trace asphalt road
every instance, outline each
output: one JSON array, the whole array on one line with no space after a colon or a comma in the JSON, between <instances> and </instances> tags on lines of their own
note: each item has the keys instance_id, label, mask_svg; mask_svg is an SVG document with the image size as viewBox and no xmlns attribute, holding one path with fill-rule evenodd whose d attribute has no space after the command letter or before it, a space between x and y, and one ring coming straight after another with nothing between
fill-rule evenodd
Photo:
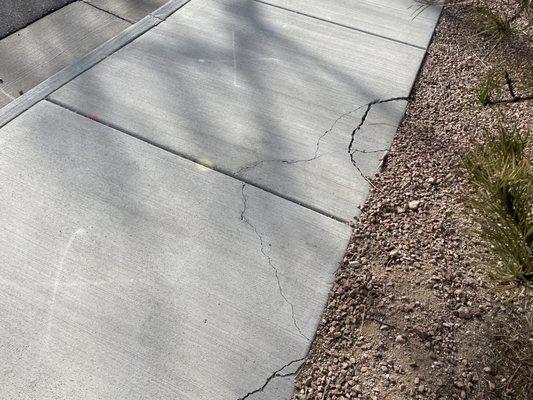
<instances>
[{"instance_id":1,"label":"asphalt road","mask_svg":"<svg viewBox=\"0 0 533 400\"><path fill-rule=\"evenodd\" d=\"M14 32L24 27L38 19L76 0L0 0L0 39L5 37Z\"/></svg>"}]
</instances>

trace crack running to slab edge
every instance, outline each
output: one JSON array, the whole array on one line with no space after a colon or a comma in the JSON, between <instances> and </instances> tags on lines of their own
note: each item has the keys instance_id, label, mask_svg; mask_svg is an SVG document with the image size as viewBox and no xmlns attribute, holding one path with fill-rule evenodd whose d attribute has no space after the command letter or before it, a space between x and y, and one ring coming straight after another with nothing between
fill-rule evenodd
<instances>
[{"instance_id":1,"label":"crack running to slab edge","mask_svg":"<svg viewBox=\"0 0 533 400\"><path fill-rule=\"evenodd\" d=\"M339 121L368 105L365 104L350 111L346 112L342 114L332 123L330 127L319 136L316 142L315 147L314 155L312 157L305 159L295 159L291 160L283 159L275 159L259 160L245 165L236 171L235 175L239 175L245 173L254 168L264 163L282 163L290 165L300 163L313 161L321 157L320 152L320 146L322 141L327 135L331 133ZM384 151L382 150L360 150L360 152L365 153L374 153Z\"/></svg>"},{"instance_id":2,"label":"crack running to slab edge","mask_svg":"<svg viewBox=\"0 0 533 400\"><path fill-rule=\"evenodd\" d=\"M299 334L303 337L308 341L311 340L305 335L304 335L296 320L294 306L287 298L284 292L279 278L279 274L278 270L273 263L271 257L265 250L265 245L263 237L256 227L254 226L246 216L247 204L247 198L245 192L246 183L243 183L241 189L241 193L243 201L243 208L240 215L240 219L246 224L254 231L256 235L259 240L260 246L260 251L267 261L269 265L272 269L274 273L276 279L279 292L282 297L286 303L290 306L291 310L291 315L293 323Z\"/></svg>"},{"instance_id":3,"label":"crack running to slab edge","mask_svg":"<svg viewBox=\"0 0 533 400\"><path fill-rule=\"evenodd\" d=\"M244 400L255 394L264 390L273 379L280 377L282 378L291 376L295 376L299 372L303 365L303 363L293 372L282 374L281 372L286 368L290 366L295 363L303 361L305 357L299 359L291 361L272 373L266 380L264 384L259 388L247 393L247 394L242 397L238 398L238 400Z\"/></svg>"},{"instance_id":4,"label":"crack running to slab edge","mask_svg":"<svg viewBox=\"0 0 533 400\"><path fill-rule=\"evenodd\" d=\"M348 147L348 153L350 157L352 164L363 178L373 187L369 177L365 175L357 164L355 158L355 154L365 152L361 150L354 147L355 139L357 132L361 129L365 122L370 112L374 105L397 101L409 101L411 97L395 97L391 98L382 100L378 99L372 101L366 104L366 108L363 114L359 123L356 127L352 132L350 141Z\"/></svg>"},{"instance_id":5,"label":"crack running to slab edge","mask_svg":"<svg viewBox=\"0 0 533 400\"><path fill-rule=\"evenodd\" d=\"M284 159L275 159L259 160L245 165L236 171L234 175L238 176L265 163L281 163L291 165L299 163L310 162L315 160L321 157L320 152L320 146L322 141L328 134L332 132L335 127L340 120L348 116L365 107L366 107L360 122L352 132L348 148L348 152L352 163L362 177L371 185L369 177L365 175L357 164L354 156L356 153L367 154L382 153L387 152L387 149L367 150L354 147L356 133L362 128L367 118L369 113L374 105L395 101L409 101L409 97L394 97L392 98L382 100L378 99L372 101L340 115L325 132L320 135L316 142L313 156L305 159L294 159L290 160Z\"/></svg>"}]
</instances>

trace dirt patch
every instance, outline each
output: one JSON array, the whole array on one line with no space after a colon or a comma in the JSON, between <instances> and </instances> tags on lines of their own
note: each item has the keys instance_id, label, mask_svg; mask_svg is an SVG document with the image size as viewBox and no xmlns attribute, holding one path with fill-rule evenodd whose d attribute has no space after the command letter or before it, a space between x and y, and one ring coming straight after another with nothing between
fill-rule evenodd
<instances>
[{"instance_id":1,"label":"dirt patch","mask_svg":"<svg viewBox=\"0 0 533 400\"><path fill-rule=\"evenodd\" d=\"M481 107L476 92L489 69L510 62L527 64L531 59L531 43L497 44L481 40L472 25L472 5L458 5L444 10L414 90L414 94L388 156L386 168L373 179L373 188L356 227L343 265L339 270L310 353L296 383L293 399L526 399L532 383L509 385L524 372L517 373L507 354L515 343L508 330L522 316L521 302L502 303L501 294L494 291L475 254L484 248L471 234L461 199L467 191L465 183L458 175L458 161L485 132L493 130L500 124L521 129L533 127L533 108L530 100ZM513 76L516 92L524 90L523 77ZM508 3L497 0L491 6L506 11ZM499 99L509 95L505 89L494 93ZM533 340L524 343L533 347Z\"/></svg>"}]
</instances>

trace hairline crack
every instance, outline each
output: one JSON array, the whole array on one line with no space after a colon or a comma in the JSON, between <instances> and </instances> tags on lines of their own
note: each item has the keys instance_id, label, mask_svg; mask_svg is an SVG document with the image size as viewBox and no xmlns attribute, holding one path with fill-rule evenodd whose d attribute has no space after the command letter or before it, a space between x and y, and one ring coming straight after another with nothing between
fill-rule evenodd
<instances>
[{"instance_id":1,"label":"hairline crack","mask_svg":"<svg viewBox=\"0 0 533 400\"><path fill-rule=\"evenodd\" d=\"M238 400L244 400L251 396L264 390L272 380L278 377L283 378L296 375L302 367L303 363L293 372L284 374L281 374L282 371L293 364L304 360L306 358L302 356L302 358L291 361L272 373L266 380L264 384L259 388L247 393L247 394L242 397L238 398Z\"/></svg>"},{"instance_id":2,"label":"hairline crack","mask_svg":"<svg viewBox=\"0 0 533 400\"><path fill-rule=\"evenodd\" d=\"M294 305L289 301L284 292L281 284L279 276L279 272L275 265L273 264L271 256L265 251L265 247L263 237L256 227L250 221L246 216L247 204L247 198L245 192L246 183L243 183L241 187L241 194L243 201L243 208L240 214L240 219L252 229L257 237L259 241L260 247L260 251L274 272L279 292L281 296L284 300L289 306L291 310L291 315L293 324L300 335L308 341L310 340L302 331L298 324L296 320Z\"/></svg>"},{"instance_id":3,"label":"hairline crack","mask_svg":"<svg viewBox=\"0 0 533 400\"><path fill-rule=\"evenodd\" d=\"M320 135L316 142L315 147L314 155L312 157L305 159L295 159L291 160L281 159L275 159L261 160L250 163L242 167L236 171L236 175L239 175L264 163L276 162L281 163L289 164L290 165L305 162L310 162L315 160L321 157L319 154L320 146L321 142L328 134L332 132L334 128L340 120L364 107L366 105L363 105L344 113L334 120L330 127Z\"/></svg>"},{"instance_id":4,"label":"hairline crack","mask_svg":"<svg viewBox=\"0 0 533 400\"><path fill-rule=\"evenodd\" d=\"M395 97L383 100L377 99L342 114L334 120L330 127L320 135L316 141L314 154L312 157L303 159L270 159L254 161L245 165L238 169L235 173L237 176L245 173L265 163L280 163L290 165L314 161L322 156L319 152L322 140L330 133L331 133L339 121L344 118L365 107L366 107L365 111L358 126L352 131L351 140L349 146L349 152L352 163L362 177L370 183L369 179L356 164L354 158L354 153L370 154L381 153L387 151L387 149L368 150L356 148L354 146L355 133L360 130L373 106L379 104L400 100L409 101L409 97Z\"/></svg>"}]
</instances>

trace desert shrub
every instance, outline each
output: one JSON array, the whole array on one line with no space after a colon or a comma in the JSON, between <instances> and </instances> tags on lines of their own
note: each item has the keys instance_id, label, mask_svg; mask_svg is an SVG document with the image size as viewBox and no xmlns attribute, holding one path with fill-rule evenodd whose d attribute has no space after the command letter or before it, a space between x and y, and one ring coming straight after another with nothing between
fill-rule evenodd
<instances>
[{"instance_id":1,"label":"desert shrub","mask_svg":"<svg viewBox=\"0 0 533 400\"><path fill-rule=\"evenodd\" d=\"M494 41L499 41L510 38L518 32L512 24L514 18L494 11L486 5L481 5L476 7L476 12L474 22L479 32Z\"/></svg>"},{"instance_id":2,"label":"desert shrub","mask_svg":"<svg viewBox=\"0 0 533 400\"><path fill-rule=\"evenodd\" d=\"M471 193L465 198L472 219L477 227L476 231L491 250L484 259L490 275L502 285L519 285L529 291L533 286L533 170L530 151L531 132L520 132L501 127L496 134L490 137L483 143L476 144L463 160L466 177L472 189Z\"/></svg>"}]
</instances>

